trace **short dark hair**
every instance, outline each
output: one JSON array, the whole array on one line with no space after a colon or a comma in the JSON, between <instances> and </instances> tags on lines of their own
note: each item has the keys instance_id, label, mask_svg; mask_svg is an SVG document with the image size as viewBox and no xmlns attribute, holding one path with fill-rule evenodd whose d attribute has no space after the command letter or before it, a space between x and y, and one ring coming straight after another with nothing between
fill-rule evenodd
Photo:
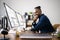
<instances>
[{"instance_id":1,"label":"short dark hair","mask_svg":"<svg viewBox=\"0 0 60 40\"><path fill-rule=\"evenodd\" d=\"M37 7L34 8L36 9L41 9L41 6L37 6Z\"/></svg>"}]
</instances>

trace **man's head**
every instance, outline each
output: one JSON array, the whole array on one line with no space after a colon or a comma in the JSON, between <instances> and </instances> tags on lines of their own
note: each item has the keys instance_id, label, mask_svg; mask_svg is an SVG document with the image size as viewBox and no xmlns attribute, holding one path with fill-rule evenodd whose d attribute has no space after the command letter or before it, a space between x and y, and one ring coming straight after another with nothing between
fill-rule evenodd
<instances>
[{"instance_id":1,"label":"man's head","mask_svg":"<svg viewBox=\"0 0 60 40\"><path fill-rule=\"evenodd\" d=\"M40 14L41 16L42 10L41 12L41 8L42 7L39 6L35 7L35 14L39 16Z\"/></svg>"}]
</instances>

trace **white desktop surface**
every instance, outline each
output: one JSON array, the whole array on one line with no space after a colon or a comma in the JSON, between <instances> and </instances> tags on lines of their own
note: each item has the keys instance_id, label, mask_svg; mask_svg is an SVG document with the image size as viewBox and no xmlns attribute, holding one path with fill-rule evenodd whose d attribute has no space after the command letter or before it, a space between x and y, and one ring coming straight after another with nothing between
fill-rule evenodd
<instances>
[{"instance_id":1,"label":"white desktop surface","mask_svg":"<svg viewBox=\"0 0 60 40\"><path fill-rule=\"evenodd\" d=\"M29 32L28 33L24 34L26 33L21 34L20 37L21 38L39 38L44 39L48 39L52 38L52 35L46 34L38 34L37 32L37 34Z\"/></svg>"},{"instance_id":2,"label":"white desktop surface","mask_svg":"<svg viewBox=\"0 0 60 40\"><path fill-rule=\"evenodd\" d=\"M48 38L52 38L52 36L20 36L20 38L42 38L43 39Z\"/></svg>"}]
</instances>

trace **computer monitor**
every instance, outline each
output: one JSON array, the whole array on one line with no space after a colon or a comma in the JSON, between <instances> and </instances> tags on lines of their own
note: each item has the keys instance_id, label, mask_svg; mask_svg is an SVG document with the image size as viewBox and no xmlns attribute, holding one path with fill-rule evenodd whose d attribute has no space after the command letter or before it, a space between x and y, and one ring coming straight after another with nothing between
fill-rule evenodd
<instances>
[{"instance_id":1,"label":"computer monitor","mask_svg":"<svg viewBox=\"0 0 60 40\"><path fill-rule=\"evenodd\" d=\"M6 12L9 22L11 27L9 28L17 28L19 30L23 30L21 29L26 28L25 20L23 15L18 12L17 12L14 10L9 6L5 3L4 4L4 5Z\"/></svg>"},{"instance_id":2,"label":"computer monitor","mask_svg":"<svg viewBox=\"0 0 60 40\"><path fill-rule=\"evenodd\" d=\"M24 17L21 13L17 12L16 13L19 21L20 27L19 26L18 31L20 29L21 30L25 28L26 28L26 22Z\"/></svg>"},{"instance_id":3,"label":"computer monitor","mask_svg":"<svg viewBox=\"0 0 60 40\"><path fill-rule=\"evenodd\" d=\"M11 28L18 27L20 26L16 13L16 11L14 10L5 3L3 3L6 11L7 17L9 21Z\"/></svg>"}]
</instances>

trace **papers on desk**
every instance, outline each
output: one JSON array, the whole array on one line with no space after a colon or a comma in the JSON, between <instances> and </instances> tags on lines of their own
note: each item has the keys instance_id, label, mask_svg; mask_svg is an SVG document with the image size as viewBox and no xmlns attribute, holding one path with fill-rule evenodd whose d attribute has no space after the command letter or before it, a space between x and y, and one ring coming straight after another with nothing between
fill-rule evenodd
<instances>
[{"instance_id":1,"label":"papers on desk","mask_svg":"<svg viewBox=\"0 0 60 40\"><path fill-rule=\"evenodd\" d=\"M29 27L25 28L25 30L30 30L31 28L32 27Z\"/></svg>"},{"instance_id":2,"label":"papers on desk","mask_svg":"<svg viewBox=\"0 0 60 40\"><path fill-rule=\"evenodd\" d=\"M10 31L7 33L12 34L10 33L15 34L16 34L16 31L12 30L8 30Z\"/></svg>"}]
</instances>

